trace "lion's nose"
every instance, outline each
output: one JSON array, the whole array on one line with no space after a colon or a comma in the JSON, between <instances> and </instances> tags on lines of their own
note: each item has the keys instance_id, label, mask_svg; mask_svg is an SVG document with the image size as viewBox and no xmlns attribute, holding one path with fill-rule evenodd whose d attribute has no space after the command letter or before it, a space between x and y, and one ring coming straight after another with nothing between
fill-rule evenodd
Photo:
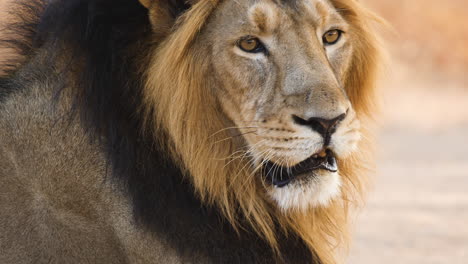
<instances>
[{"instance_id":1,"label":"lion's nose","mask_svg":"<svg viewBox=\"0 0 468 264\"><path fill-rule=\"evenodd\" d=\"M294 122L299 125L306 126L319 133L325 140L325 145L328 145L332 134L335 132L337 125L347 116L347 110L346 113L341 114L334 118L330 119L326 119L318 117L313 117L306 119L304 119L296 115L292 115Z\"/></svg>"}]
</instances>

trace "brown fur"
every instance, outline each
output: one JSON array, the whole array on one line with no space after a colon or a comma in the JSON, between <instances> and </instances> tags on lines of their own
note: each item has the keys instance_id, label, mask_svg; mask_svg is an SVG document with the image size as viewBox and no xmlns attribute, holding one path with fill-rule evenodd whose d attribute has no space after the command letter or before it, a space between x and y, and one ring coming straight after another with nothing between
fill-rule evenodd
<instances>
[{"instance_id":1,"label":"brown fur","mask_svg":"<svg viewBox=\"0 0 468 264\"><path fill-rule=\"evenodd\" d=\"M50 90L46 87L35 87L24 93L17 94L1 107L0 130L0 169L2 178L0 188L0 205L2 209L0 216L0 244L2 248L0 263L179 263L178 259L171 249L156 239L138 229L133 221L129 202L117 186L102 180L106 170L105 160L102 153L96 145L90 143L77 119L71 123L62 117L69 109L70 101L68 96L64 96L58 108L54 109L50 102L52 95Z\"/></svg>"},{"instance_id":2,"label":"brown fur","mask_svg":"<svg viewBox=\"0 0 468 264\"><path fill-rule=\"evenodd\" d=\"M359 152L342 161L342 198L334 201L327 207L312 208L305 212L299 211L285 213L278 211L258 185L251 169L246 160L232 157L239 150L235 140L225 140L232 137L225 128L229 125L224 115L225 111L213 93L210 78L202 69L208 68L205 51L199 47L204 40L200 31L219 4L218 1L201 1L179 20L179 26L159 48L154 51L153 67L146 71L149 77L147 85L147 107L151 109L155 108L157 124L170 135L171 144L168 148L190 174L195 187L205 202L218 205L233 225L237 227L238 207L252 225L274 248L277 244L273 221L279 221L283 229L298 233L316 254L326 263L334 263L336 248L345 246L349 243L348 230L348 214L350 207L357 205L364 191L365 182L364 173L370 166L370 136L365 125L360 131L365 135L359 146ZM379 57L378 44L369 23L377 18L354 0L333 0L332 3L350 26L350 37L354 46L349 68L343 73L345 90L359 118L367 124L374 111L374 82L378 67ZM265 28L265 14L254 13L254 20ZM227 111L237 111L234 105L232 110ZM183 124L179 120L187 120Z\"/></svg>"},{"instance_id":3,"label":"brown fur","mask_svg":"<svg viewBox=\"0 0 468 264\"><path fill-rule=\"evenodd\" d=\"M279 223L284 232L297 234L305 241L311 253L319 256L323 263L334 263L338 261L336 255L340 248L346 248L349 242L348 227L350 209L359 203L365 190L365 173L371 165L370 150L372 143L367 127L375 110L374 85L380 59L377 40L369 23L377 18L354 0L330 0L334 7L352 29L349 34L353 47L347 66L335 69L342 78L344 90L362 125L361 132L364 136L358 147L358 152L340 161L342 184L341 197L332 201L328 206L312 207L305 211L300 210L282 211L270 199L262 182L242 149L247 144L245 137L233 137L231 126L238 126L232 118L243 106L234 103L248 90L226 91L231 98L226 99L214 90L217 80L205 70L212 69L211 55L207 51L213 34L207 26L220 6L228 1L208 0L198 2L174 23L168 15L157 11L159 7L151 1L140 1L149 9L155 35L168 37L148 55L152 62L146 73L145 103L142 107L148 120L156 120L156 131L162 131L167 137L158 139L185 170L197 193L205 203L217 206L235 228L241 229L240 215L246 217L250 226L274 248L278 247L275 223ZM18 94L0 106L0 171L3 178L0 187L0 207L2 211L0 222L0 247L8 249L0 255L0 263L43 263L48 261L47 256L55 256L56 263L182 263L170 246L136 226L131 216L131 206L125 192L118 186L103 180L106 169L105 158L99 147L86 140L84 130L78 120L68 121L61 119L71 106L71 96L68 92L60 99L58 110L53 110L49 102L53 95L46 85L32 88L29 92ZM288 14L258 11L253 14L253 19L260 30L271 34L283 21L281 17ZM341 104L347 101L338 86L331 85L327 89ZM43 233L51 236L53 242L42 247L37 246ZM279 130L286 133L290 129L284 120L280 120ZM193 263L205 263L203 256L193 256ZM280 134L287 140L300 139ZM271 15L275 16L275 23L271 23ZM323 99L323 106L331 103ZM246 132L240 128L234 132ZM24 256L26 250L31 256ZM36 260L32 256L42 256Z\"/></svg>"}]
</instances>

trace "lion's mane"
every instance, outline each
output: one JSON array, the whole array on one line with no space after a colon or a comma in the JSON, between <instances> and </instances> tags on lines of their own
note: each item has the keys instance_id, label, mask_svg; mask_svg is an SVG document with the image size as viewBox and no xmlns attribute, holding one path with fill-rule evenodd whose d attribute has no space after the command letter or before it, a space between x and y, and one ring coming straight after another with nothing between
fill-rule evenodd
<instances>
[{"instance_id":1,"label":"lion's mane","mask_svg":"<svg viewBox=\"0 0 468 264\"><path fill-rule=\"evenodd\" d=\"M241 215L247 218L249 224L275 248L277 244L277 222L284 233L294 232L301 237L315 254L326 263L334 262L333 251L339 245L348 245L348 211L352 205L358 205L364 193L366 170L372 167L370 157L372 142L365 124L369 123L375 110L375 82L380 59L379 45L370 24L380 19L353 0L332 0L331 2L355 31L355 48L352 58L352 64L346 75L344 86L359 118L364 121L364 140L360 143L359 152L348 159L340 161L343 166L341 173L343 178L342 198L333 202L329 207L311 209L307 212L282 213L273 207L259 187L246 159L235 156L236 148L225 128L225 117L219 107L205 76L210 73L208 69L207 55L199 51L193 43L211 13L220 1L212 0L198 3L179 19L177 28L153 53L151 65L147 72L148 79L145 91L145 105L154 115L148 118L156 121L158 128L167 132L173 156L185 170L191 179L198 193L206 203L217 205L233 225L237 226L237 218Z\"/></svg>"},{"instance_id":2,"label":"lion's mane","mask_svg":"<svg viewBox=\"0 0 468 264\"><path fill-rule=\"evenodd\" d=\"M364 193L366 172L372 165L370 158L372 139L366 127L375 111L374 87L380 59L379 45L370 23L378 19L354 0L330 0L354 30L354 51L350 68L346 75L344 87L364 127L359 152L348 159L340 161L343 180L341 199L335 200L328 207L314 208L307 211L281 212L270 202L250 168L247 157L241 155L226 130L226 119L207 79L209 65L206 54L196 48L196 38L220 0L200 1L190 7L182 1L173 1L172 15L179 17L169 33L151 25L146 9L133 0L96 1L75 0L44 3L40 8L22 3L28 14L36 12L37 21L12 27L12 36L22 35L26 40L6 42L24 54L21 63L25 64L37 49L47 49L46 54L58 54L52 57L44 56L43 63L58 64L56 72L72 79L76 98L72 105L72 112L79 115L93 140L102 142L111 164L111 168L117 179L125 184L132 198L137 223L160 221L160 214L172 214L171 202L154 211L152 205L160 203L157 192L175 192L175 198L190 195L181 193L194 187L196 195L210 208L215 208L241 234L243 230L252 230L265 240L277 253L281 254L280 237L300 237L311 253L324 263L334 263L336 247L346 247L349 241L348 226L350 208L359 204ZM154 178L155 171L159 175L174 177L182 172L190 187L175 187L175 180L159 180ZM9 75L15 75L15 65L12 61L9 68ZM103 13L91 13L92 9L109 11ZM63 88L70 84L64 77ZM4 95L11 91L4 89L0 93ZM67 54L67 61L60 54Z\"/></svg>"}]
</instances>

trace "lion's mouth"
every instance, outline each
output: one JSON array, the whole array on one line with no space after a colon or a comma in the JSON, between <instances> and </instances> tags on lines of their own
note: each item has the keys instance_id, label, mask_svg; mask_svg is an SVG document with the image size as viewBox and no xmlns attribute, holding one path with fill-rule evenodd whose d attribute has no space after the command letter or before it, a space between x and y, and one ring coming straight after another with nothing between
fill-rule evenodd
<instances>
[{"instance_id":1,"label":"lion's mouth","mask_svg":"<svg viewBox=\"0 0 468 264\"><path fill-rule=\"evenodd\" d=\"M266 162L263 169L264 176L267 182L279 188L284 187L292 181L300 176L305 175L311 175L314 171L322 169L331 172L337 172L338 170L337 160L336 160L335 156L331 150L327 150L320 153L321 154L316 154L292 167L284 167L270 161Z\"/></svg>"}]
</instances>

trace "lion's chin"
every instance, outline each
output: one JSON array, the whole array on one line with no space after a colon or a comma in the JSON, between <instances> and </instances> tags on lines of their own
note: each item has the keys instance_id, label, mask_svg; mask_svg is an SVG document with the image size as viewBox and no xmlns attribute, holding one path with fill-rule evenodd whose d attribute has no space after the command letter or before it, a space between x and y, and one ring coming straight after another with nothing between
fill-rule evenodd
<instances>
[{"instance_id":1,"label":"lion's chin","mask_svg":"<svg viewBox=\"0 0 468 264\"><path fill-rule=\"evenodd\" d=\"M280 209L284 211L291 210L306 210L313 207L327 206L332 199L340 195L341 179L338 172L338 164L334 152L328 149L324 149L301 162L291 167L284 167L270 161L266 162L263 169L263 175L264 179L268 185L267 189L271 197L278 205Z\"/></svg>"},{"instance_id":2,"label":"lion's chin","mask_svg":"<svg viewBox=\"0 0 468 264\"><path fill-rule=\"evenodd\" d=\"M340 196L341 178L338 172L330 172L326 170L318 170L311 172L312 175L295 180L283 187L271 186L268 191L269 195L277 204L282 211L299 210L304 211L313 207L326 207L334 199Z\"/></svg>"}]
</instances>

